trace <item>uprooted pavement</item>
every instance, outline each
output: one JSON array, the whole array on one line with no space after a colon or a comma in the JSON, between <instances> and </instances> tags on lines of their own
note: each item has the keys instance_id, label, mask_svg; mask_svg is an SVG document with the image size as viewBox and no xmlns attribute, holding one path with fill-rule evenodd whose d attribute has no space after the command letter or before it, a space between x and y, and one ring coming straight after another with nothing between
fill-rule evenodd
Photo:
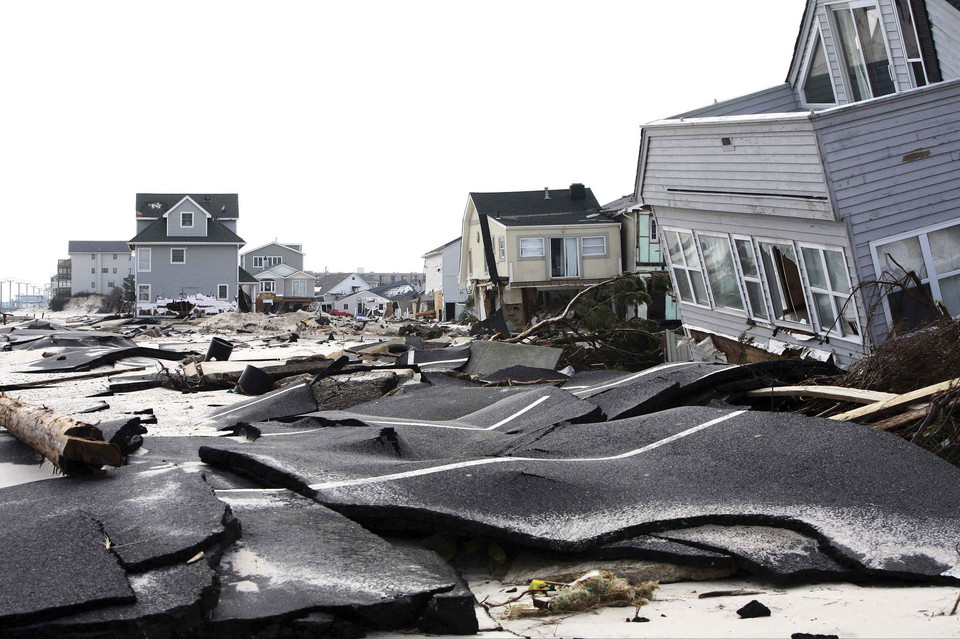
<instances>
[{"instance_id":1,"label":"uprooted pavement","mask_svg":"<svg viewBox=\"0 0 960 639\"><path fill-rule=\"evenodd\" d=\"M479 543L497 571L520 573L520 581L548 578L542 563L520 569L531 555L570 566L662 566L636 573L645 581L749 574L775 584L822 582L956 584L960 579L960 470L902 439L864 425L787 413L765 412L734 403L752 390L793 385L833 371L818 362L782 361L739 366L696 363L665 364L640 372L557 370L562 353L552 348L472 340L456 335L420 337L387 322L368 323L291 313L273 333L235 323L231 333L212 332L189 322L100 322L99 328L36 323L8 330L2 382L24 401L44 405L83 421L102 415L104 438L126 442L127 465L92 476L9 482L0 492L0 526L8 542L0 552L0 626L5 636L161 636L178 633L249 636L279 632L317 636L359 636L364 630L418 628L424 632L468 634L496 625L449 563L447 548ZM0 469L37 464L37 456L5 434L0 438ZM264 373L262 394L250 396L228 392L250 364ZM204 361L213 334L225 336L235 348L226 361ZM150 409L157 423L144 426L135 412ZM98 376L120 368L138 369L134 374ZM145 375L167 385L137 386ZM223 315L216 324L239 321Z\"/></svg>"}]
</instances>

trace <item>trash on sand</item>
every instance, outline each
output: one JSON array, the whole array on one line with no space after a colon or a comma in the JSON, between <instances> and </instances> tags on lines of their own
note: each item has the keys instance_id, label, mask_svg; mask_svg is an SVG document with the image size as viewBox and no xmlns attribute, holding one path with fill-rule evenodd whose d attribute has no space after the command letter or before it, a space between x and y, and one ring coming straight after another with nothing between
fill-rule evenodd
<instances>
[{"instance_id":1,"label":"trash on sand","mask_svg":"<svg viewBox=\"0 0 960 639\"><path fill-rule=\"evenodd\" d=\"M595 570L585 574L573 582L566 584L548 583L542 580L533 580L526 591L514 599L498 606L510 604L507 608L506 617L512 619L568 613L581 613L605 607L633 606L637 610L651 599L654 591L660 587L656 581L650 581L634 584L612 573ZM526 605L512 603L530 594L532 608Z\"/></svg>"}]
</instances>

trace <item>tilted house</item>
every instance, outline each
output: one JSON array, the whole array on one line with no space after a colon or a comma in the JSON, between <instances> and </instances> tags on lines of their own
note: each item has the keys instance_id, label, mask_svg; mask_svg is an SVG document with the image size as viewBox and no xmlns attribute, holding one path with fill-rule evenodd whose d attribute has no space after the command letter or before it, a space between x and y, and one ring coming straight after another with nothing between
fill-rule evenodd
<instances>
[{"instance_id":1,"label":"tilted house","mask_svg":"<svg viewBox=\"0 0 960 639\"><path fill-rule=\"evenodd\" d=\"M221 302L224 307L230 304L238 292L238 254L245 241L235 233L238 214L238 196L234 194L136 194L136 236L127 243L135 253L135 279L138 310L154 309L158 302L196 299L200 296Z\"/></svg>"},{"instance_id":2,"label":"tilted house","mask_svg":"<svg viewBox=\"0 0 960 639\"><path fill-rule=\"evenodd\" d=\"M470 194L462 221L462 239L459 280L461 288L470 292L474 299L475 311L482 320L501 307L506 321L515 328L524 325L540 310L568 299L587 286L618 275L622 272L621 257L620 224L602 211L592 191L581 184L573 184L570 189Z\"/></svg>"},{"instance_id":3,"label":"tilted house","mask_svg":"<svg viewBox=\"0 0 960 639\"><path fill-rule=\"evenodd\" d=\"M786 84L647 125L643 129L636 188L639 203L657 217L687 332L696 337L715 336L728 353L748 342L774 353L792 349L822 359L832 356L843 365L860 357L885 338L895 322L911 326L937 313L937 304L960 316L960 2L941 0L865 0L842 2L808 1Z\"/></svg>"}]
</instances>

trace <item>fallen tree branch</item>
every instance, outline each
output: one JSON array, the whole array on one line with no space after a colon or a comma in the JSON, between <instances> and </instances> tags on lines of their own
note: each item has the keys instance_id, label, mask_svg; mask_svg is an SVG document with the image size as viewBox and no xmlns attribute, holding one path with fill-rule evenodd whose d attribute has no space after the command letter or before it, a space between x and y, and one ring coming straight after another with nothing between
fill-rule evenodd
<instances>
[{"instance_id":1,"label":"fallen tree branch","mask_svg":"<svg viewBox=\"0 0 960 639\"><path fill-rule=\"evenodd\" d=\"M516 336L502 341L509 343L517 343L538 332L544 328L565 321L567 317L579 299L589 292L617 281L618 278L612 278L585 288L572 298L561 315L552 317L537 323Z\"/></svg>"},{"instance_id":2,"label":"fallen tree branch","mask_svg":"<svg viewBox=\"0 0 960 639\"><path fill-rule=\"evenodd\" d=\"M118 467L123 464L124 458L118 446L105 441L100 430L92 425L77 421L44 408L29 405L12 398L0 397L0 425L20 441L41 453L64 474L97 474L104 465Z\"/></svg>"}]
</instances>

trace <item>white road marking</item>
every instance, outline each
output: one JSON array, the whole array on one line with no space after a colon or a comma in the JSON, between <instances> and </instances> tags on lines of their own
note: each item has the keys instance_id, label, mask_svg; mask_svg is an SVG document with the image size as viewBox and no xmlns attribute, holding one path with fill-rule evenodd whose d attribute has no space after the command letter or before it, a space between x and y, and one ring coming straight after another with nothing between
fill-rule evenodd
<instances>
[{"instance_id":1,"label":"white road marking","mask_svg":"<svg viewBox=\"0 0 960 639\"><path fill-rule=\"evenodd\" d=\"M282 488L278 489L260 488L247 488L241 489L215 489L214 492L218 494L221 493L241 493L245 492L262 493L271 493L288 492L288 489Z\"/></svg>"},{"instance_id":2,"label":"white road marking","mask_svg":"<svg viewBox=\"0 0 960 639\"><path fill-rule=\"evenodd\" d=\"M580 390L573 393L575 395L581 395L595 391L614 387L640 378L648 375L672 368L676 367L687 366L698 362L681 362L679 363L663 364L640 372L625 378L597 386L587 387L581 387L585 390Z\"/></svg>"},{"instance_id":3,"label":"white road marking","mask_svg":"<svg viewBox=\"0 0 960 639\"><path fill-rule=\"evenodd\" d=\"M454 426L442 423L412 422L372 420L365 420L372 424L383 425L405 425L459 430L482 431L491 431L510 422L539 405L550 398L550 396L544 396L535 401L514 414L495 424L486 428L463 426Z\"/></svg>"},{"instance_id":4,"label":"white road marking","mask_svg":"<svg viewBox=\"0 0 960 639\"><path fill-rule=\"evenodd\" d=\"M311 433L323 430L322 428L316 428L307 430L286 432L268 433L261 433L260 437L282 436L287 435L295 435L300 434Z\"/></svg>"},{"instance_id":5,"label":"white road marking","mask_svg":"<svg viewBox=\"0 0 960 639\"><path fill-rule=\"evenodd\" d=\"M466 362L469 358L460 358L462 359L443 360L427 362L411 362L416 364L422 368L428 366L440 364L446 364L453 363Z\"/></svg>"},{"instance_id":6,"label":"white road marking","mask_svg":"<svg viewBox=\"0 0 960 639\"><path fill-rule=\"evenodd\" d=\"M575 463L612 461L624 459L650 451L748 412L740 410L693 427L643 447L618 455L607 457L587 458L554 459L509 457L487 458L462 462L379 476L314 484L309 486L311 489L319 491L354 486L378 483L439 473L451 470L494 464L512 462Z\"/></svg>"},{"instance_id":7,"label":"white road marking","mask_svg":"<svg viewBox=\"0 0 960 639\"><path fill-rule=\"evenodd\" d=\"M300 387L298 384L284 389L268 397L263 397L257 400L237 406L219 413L203 418L197 422L197 425L201 425L209 423L215 423L216 418L225 416L236 411L252 406L264 401L270 400Z\"/></svg>"}]
</instances>

